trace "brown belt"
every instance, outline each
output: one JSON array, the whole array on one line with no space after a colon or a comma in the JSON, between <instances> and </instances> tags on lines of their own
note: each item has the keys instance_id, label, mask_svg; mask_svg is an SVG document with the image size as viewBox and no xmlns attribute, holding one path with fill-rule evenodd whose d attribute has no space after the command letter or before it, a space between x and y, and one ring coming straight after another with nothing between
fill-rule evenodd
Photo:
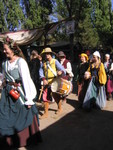
<instances>
[{"instance_id":1,"label":"brown belt","mask_svg":"<svg viewBox=\"0 0 113 150\"><path fill-rule=\"evenodd\" d=\"M12 85L16 87L18 87L18 83L12 82L7 82L8 84L12 86Z\"/></svg>"}]
</instances>

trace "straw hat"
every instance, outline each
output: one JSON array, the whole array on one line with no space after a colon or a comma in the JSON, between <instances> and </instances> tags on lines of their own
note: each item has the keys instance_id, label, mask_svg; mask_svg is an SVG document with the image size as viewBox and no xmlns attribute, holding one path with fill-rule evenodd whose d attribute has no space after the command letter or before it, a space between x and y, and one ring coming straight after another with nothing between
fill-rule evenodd
<instances>
[{"instance_id":1,"label":"straw hat","mask_svg":"<svg viewBox=\"0 0 113 150\"><path fill-rule=\"evenodd\" d=\"M50 49L52 48L47 47L44 49L43 50L40 55L42 56L43 55L47 53L55 54L57 54Z\"/></svg>"}]
</instances>

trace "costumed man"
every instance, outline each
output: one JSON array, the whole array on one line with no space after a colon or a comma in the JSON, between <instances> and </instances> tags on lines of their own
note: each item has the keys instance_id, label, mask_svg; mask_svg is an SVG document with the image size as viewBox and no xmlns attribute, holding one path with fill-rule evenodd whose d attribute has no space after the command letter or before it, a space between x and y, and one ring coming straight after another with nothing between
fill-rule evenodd
<instances>
[{"instance_id":1,"label":"costumed man","mask_svg":"<svg viewBox=\"0 0 113 150\"><path fill-rule=\"evenodd\" d=\"M52 54L56 54L53 52L52 52L51 48L48 47L44 49L41 54L42 58L44 59L40 67L40 68L39 72L41 80L43 80L44 89L43 92L44 109L44 114L39 118L42 119L47 118L48 116L48 114L49 102L52 101L52 97L54 99L58 106L58 111L57 109L56 114L60 114L62 111L62 107L61 105L62 99L60 95L54 92L51 92L51 85L55 77L60 76L60 77L65 76L66 73L64 68L60 63L59 61L53 58L52 59Z\"/></svg>"},{"instance_id":2,"label":"costumed man","mask_svg":"<svg viewBox=\"0 0 113 150\"><path fill-rule=\"evenodd\" d=\"M67 58L66 60L66 56L63 51L59 51L58 54L58 56L60 60L60 62L64 67L66 71L66 76L64 76L64 79L71 81L72 81L72 80L74 76L73 72L72 71L72 67L70 62Z\"/></svg>"},{"instance_id":3,"label":"costumed man","mask_svg":"<svg viewBox=\"0 0 113 150\"><path fill-rule=\"evenodd\" d=\"M72 71L72 67L70 62L66 57L65 53L63 51L59 51L58 54L58 55L61 65L65 68L66 74L67 75L62 78L65 79L71 82L72 82L74 75ZM66 96L63 97L63 102L66 102Z\"/></svg>"}]
</instances>

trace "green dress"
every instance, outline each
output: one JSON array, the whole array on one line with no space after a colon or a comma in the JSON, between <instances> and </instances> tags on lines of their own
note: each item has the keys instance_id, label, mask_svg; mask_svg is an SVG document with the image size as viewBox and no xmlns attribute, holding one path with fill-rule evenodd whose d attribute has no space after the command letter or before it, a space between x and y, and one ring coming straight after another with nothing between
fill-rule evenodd
<instances>
[{"instance_id":1,"label":"green dress","mask_svg":"<svg viewBox=\"0 0 113 150\"><path fill-rule=\"evenodd\" d=\"M29 110L24 103L26 101L24 96L23 94L24 92L22 83L21 79L22 80L19 72L18 67L14 68L14 69L7 73L7 69L6 65L7 61L6 61L3 66L5 71L6 85L3 89L1 94L0 107L0 135L5 137L10 136L17 134L22 131L24 131L24 129L28 128L32 125L34 117L35 117L35 123L36 121L38 126L39 125L38 114L38 110L36 106L36 104L32 105L32 106ZM12 88L12 86L8 83L12 82L12 81L11 77L12 78L17 82L21 84L20 90L21 88L20 96L18 100L14 100L10 95L9 93ZM18 60L17 63L16 65L18 65ZM39 129L36 130L39 132ZM24 146L26 145L21 145L21 144L19 145Z\"/></svg>"}]
</instances>

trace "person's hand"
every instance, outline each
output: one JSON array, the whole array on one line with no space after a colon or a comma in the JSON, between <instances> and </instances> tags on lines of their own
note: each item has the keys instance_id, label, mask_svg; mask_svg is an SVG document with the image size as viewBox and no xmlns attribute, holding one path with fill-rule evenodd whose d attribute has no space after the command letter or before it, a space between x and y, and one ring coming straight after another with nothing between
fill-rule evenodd
<instances>
[{"instance_id":1,"label":"person's hand","mask_svg":"<svg viewBox=\"0 0 113 150\"><path fill-rule=\"evenodd\" d=\"M38 58L41 62L42 61L42 57L39 55L38 54Z\"/></svg>"},{"instance_id":2,"label":"person's hand","mask_svg":"<svg viewBox=\"0 0 113 150\"><path fill-rule=\"evenodd\" d=\"M44 80L43 83L44 87L46 85L48 85L48 81L46 80Z\"/></svg>"},{"instance_id":3,"label":"person's hand","mask_svg":"<svg viewBox=\"0 0 113 150\"><path fill-rule=\"evenodd\" d=\"M32 105L27 105L28 109L31 108Z\"/></svg>"},{"instance_id":4,"label":"person's hand","mask_svg":"<svg viewBox=\"0 0 113 150\"><path fill-rule=\"evenodd\" d=\"M84 79L86 80L90 78L91 76L90 72L86 71L84 75Z\"/></svg>"},{"instance_id":5,"label":"person's hand","mask_svg":"<svg viewBox=\"0 0 113 150\"><path fill-rule=\"evenodd\" d=\"M57 71L57 75L59 76L62 75L62 71Z\"/></svg>"}]
</instances>

